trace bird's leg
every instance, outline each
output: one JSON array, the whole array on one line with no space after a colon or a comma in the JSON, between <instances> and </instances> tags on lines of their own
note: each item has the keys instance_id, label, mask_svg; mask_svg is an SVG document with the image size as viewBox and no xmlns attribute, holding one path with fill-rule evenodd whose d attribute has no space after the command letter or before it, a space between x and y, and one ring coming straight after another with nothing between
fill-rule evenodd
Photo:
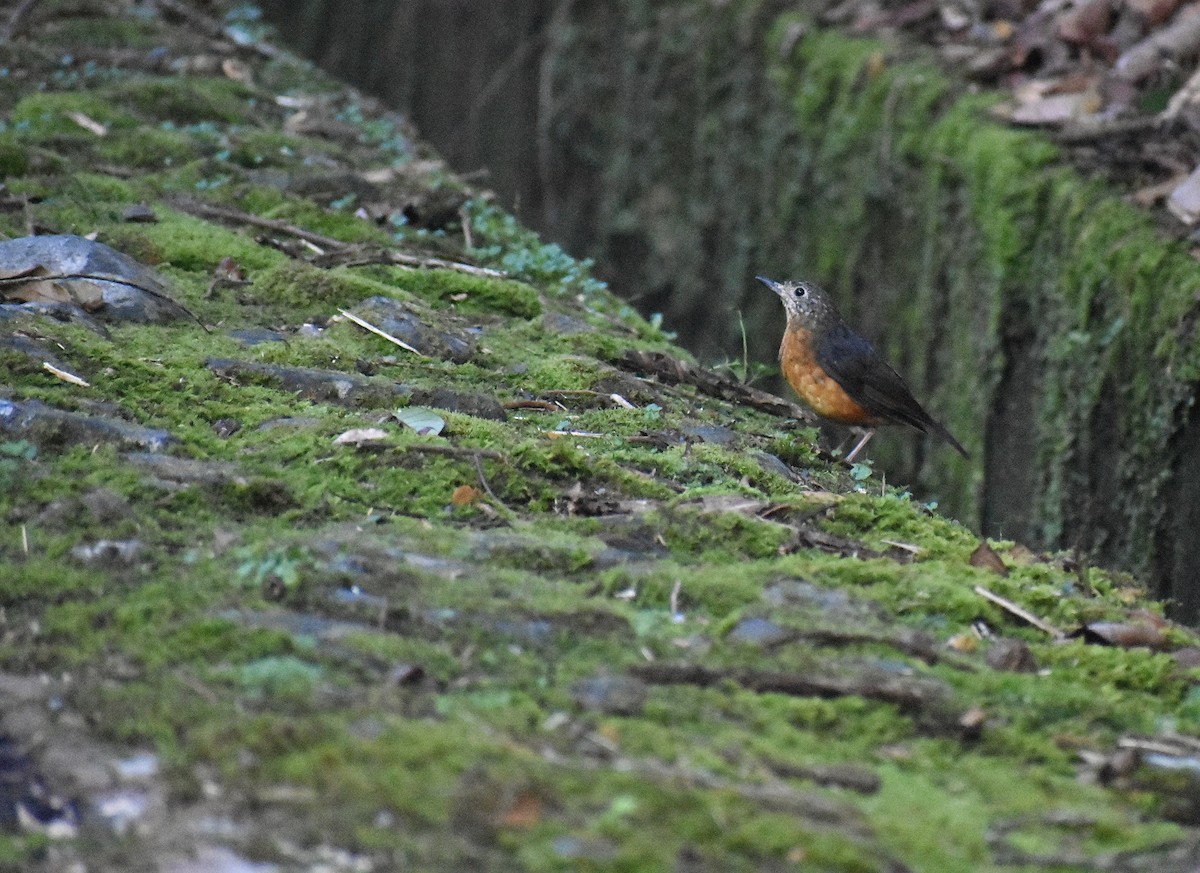
<instances>
[{"instance_id":1,"label":"bird's leg","mask_svg":"<svg viewBox=\"0 0 1200 873\"><path fill-rule=\"evenodd\" d=\"M845 457L846 463L852 463L859 453L866 445L875 434L875 428L866 429L858 443L854 447Z\"/></svg>"}]
</instances>

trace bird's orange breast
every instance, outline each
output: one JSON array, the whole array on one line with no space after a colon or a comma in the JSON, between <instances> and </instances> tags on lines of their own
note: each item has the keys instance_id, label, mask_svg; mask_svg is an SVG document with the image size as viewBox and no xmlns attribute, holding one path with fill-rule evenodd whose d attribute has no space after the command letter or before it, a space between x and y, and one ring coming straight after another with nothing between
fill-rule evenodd
<instances>
[{"instance_id":1,"label":"bird's orange breast","mask_svg":"<svg viewBox=\"0 0 1200 873\"><path fill-rule=\"evenodd\" d=\"M780 350L781 371L788 382L806 404L822 417L840 423L856 426L874 426L882 421L849 396L846 392L821 366L815 358L811 331L804 328L789 326L784 335Z\"/></svg>"}]
</instances>

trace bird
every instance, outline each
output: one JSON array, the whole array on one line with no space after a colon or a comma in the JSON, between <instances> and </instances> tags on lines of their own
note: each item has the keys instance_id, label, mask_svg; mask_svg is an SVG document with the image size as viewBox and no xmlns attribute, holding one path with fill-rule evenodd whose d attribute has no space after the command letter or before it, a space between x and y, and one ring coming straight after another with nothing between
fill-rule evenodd
<instances>
[{"instance_id":1,"label":"bird","mask_svg":"<svg viewBox=\"0 0 1200 873\"><path fill-rule=\"evenodd\" d=\"M942 439L968 459L968 453L955 437L929 414L914 397L903 379L882 357L868 341L845 323L827 293L814 282L777 281L761 276L755 277L779 296L786 310L787 322L779 351L782 375L806 404L821 418L867 431L845 458L851 463L881 425L902 424Z\"/></svg>"}]
</instances>

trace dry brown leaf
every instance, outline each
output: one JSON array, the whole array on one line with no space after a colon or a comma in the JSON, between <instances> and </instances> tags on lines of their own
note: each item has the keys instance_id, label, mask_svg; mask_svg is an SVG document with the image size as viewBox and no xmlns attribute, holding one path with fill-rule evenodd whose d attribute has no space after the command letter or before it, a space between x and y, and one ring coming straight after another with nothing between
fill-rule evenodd
<instances>
[{"instance_id":1,"label":"dry brown leaf","mask_svg":"<svg viewBox=\"0 0 1200 873\"><path fill-rule=\"evenodd\" d=\"M451 497L451 502L454 507L464 507L478 502L483 494L477 489L469 485L461 485L453 490Z\"/></svg>"},{"instance_id":2,"label":"dry brown leaf","mask_svg":"<svg viewBox=\"0 0 1200 873\"><path fill-rule=\"evenodd\" d=\"M512 804L502 817L501 822L504 826L518 828L531 828L540 822L543 804L541 798L531 791L522 791L515 799Z\"/></svg>"},{"instance_id":3,"label":"dry brown leaf","mask_svg":"<svg viewBox=\"0 0 1200 873\"><path fill-rule=\"evenodd\" d=\"M1057 31L1059 38L1074 45L1091 48L1108 32L1111 25L1113 11L1110 0L1084 0L1086 1L1073 7L1058 18Z\"/></svg>"},{"instance_id":4,"label":"dry brown leaf","mask_svg":"<svg viewBox=\"0 0 1200 873\"><path fill-rule=\"evenodd\" d=\"M10 280L38 275L45 275L46 271L44 267L40 265L32 265L34 266L13 270L0 270L0 281Z\"/></svg>"},{"instance_id":5,"label":"dry brown leaf","mask_svg":"<svg viewBox=\"0 0 1200 873\"><path fill-rule=\"evenodd\" d=\"M1158 650L1166 648L1167 640L1161 628L1147 620L1128 622L1095 622L1082 627L1079 634L1085 642L1095 643L1125 648L1143 647Z\"/></svg>"},{"instance_id":6,"label":"dry brown leaf","mask_svg":"<svg viewBox=\"0 0 1200 873\"><path fill-rule=\"evenodd\" d=\"M969 558L969 564L975 567L989 570L1001 576L1009 576L1009 570L1000 557L986 541L981 541Z\"/></svg>"},{"instance_id":7,"label":"dry brown leaf","mask_svg":"<svg viewBox=\"0 0 1200 873\"><path fill-rule=\"evenodd\" d=\"M11 301L68 304L74 303L89 311L94 311L104 305L102 292L94 283L72 283L66 280L55 279L45 267L39 264L27 269L17 271L0 278L15 280L0 288L0 298ZM14 281L25 278L29 281Z\"/></svg>"}]
</instances>

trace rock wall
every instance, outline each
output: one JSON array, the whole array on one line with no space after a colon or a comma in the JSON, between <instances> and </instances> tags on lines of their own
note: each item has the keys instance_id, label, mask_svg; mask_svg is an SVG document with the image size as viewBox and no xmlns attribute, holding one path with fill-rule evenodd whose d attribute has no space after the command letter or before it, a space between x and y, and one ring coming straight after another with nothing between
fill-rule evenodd
<instances>
[{"instance_id":1,"label":"rock wall","mask_svg":"<svg viewBox=\"0 0 1200 873\"><path fill-rule=\"evenodd\" d=\"M1195 619L1186 506L1194 502L1199 441L1185 428L1197 367L1192 290L1200 276L1190 255L1160 239L1145 217L1063 166L1057 150L1039 137L1000 128L986 119L987 98L964 96L938 69L889 47L819 32L791 4L764 2L654 4L630 0L617 4L513 2L503 16L490 5L409 2L384 21L384 4L336 3L342 21L372 21L371 26L327 26L304 47L334 68L398 101L461 170L488 165L500 194L520 201L521 216L581 256L596 257L600 272L646 312L663 312L664 323L703 358L739 362L744 338L752 360L770 361L782 327L776 301L749 279L755 272L820 278L838 294L849 317L873 339L974 454L971 464L902 434L881 440L874 452L879 468L988 534L1066 550L1142 572ZM488 153L481 128L492 130L503 148ZM307 19L293 15L294 35Z\"/></svg>"}]
</instances>

